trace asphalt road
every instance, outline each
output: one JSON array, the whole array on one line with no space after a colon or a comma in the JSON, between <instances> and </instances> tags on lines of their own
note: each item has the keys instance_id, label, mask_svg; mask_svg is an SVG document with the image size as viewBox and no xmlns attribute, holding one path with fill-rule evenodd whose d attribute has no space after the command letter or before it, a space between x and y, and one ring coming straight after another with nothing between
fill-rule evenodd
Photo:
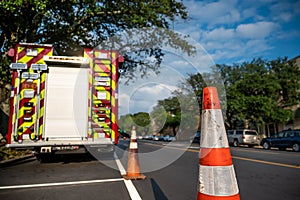
<instances>
[{"instance_id":1,"label":"asphalt road","mask_svg":"<svg viewBox=\"0 0 300 200\"><path fill-rule=\"evenodd\" d=\"M142 173L148 177L144 180L125 181L121 175L127 172L122 167L126 169L128 155L126 150L129 144L128 140L126 141L121 141L116 150L116 154L120 160L112 160L108 161L104 164L87 155L77 155L59 156L46 163L41 163L34 158L29 159L16 163L0 167L0 199L44 199L48 200L61 199L67 200L72 199L87 199L91 200L96 199L136 199L163 200L167 199L182 200L196 199L197 191L198 173L198 154L199 150L196 144L190 149L185 149L183 145L177 144L166 146L165 142L143 141L139 141L139 158ZM266 150L254 148L240 148L231 148L234 166L240 191L241 199L246 200L250 199L263 200L269 199L276 200L291 200L298 199L300 195L300 153L298 152L271 150Z\"/></svg>"}]
</instances>

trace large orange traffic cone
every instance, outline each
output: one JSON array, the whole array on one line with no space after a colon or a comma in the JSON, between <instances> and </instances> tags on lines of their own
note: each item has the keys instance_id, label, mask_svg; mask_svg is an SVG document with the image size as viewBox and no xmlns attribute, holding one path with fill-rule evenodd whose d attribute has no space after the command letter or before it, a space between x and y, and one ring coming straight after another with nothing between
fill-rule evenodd
<instances>
[{"instance_id":1,"label":"large orange traffic cone","mask_svg":"<svg viewBox=\"0 0 300 200\"><path fill-rule=\"evenodd\" d=\"M125 179L130 180L145 179L146 177L146 176L141 174L140 172L140 168L138 158L138 146L136 136L136 131L134 125L132 128L130 140L129 150L128 163L127 167L127 171L126 175L123 176Z\"/></svg>"},{"instance_id":2,"label":"large orange traffic cone","mask_svg":"<svg viewBox=\"0 0 300 200\"><path fill-rule=\"evenodd\" d=\"M203 97L201 131L200 153L199 166L199 183L197 199L200 200L215 200L219 199L234 200L239 200L240 198L238 186L234 169L232 162L232 159L224 125L222 113L217 91L217 88L213 87L206 87L203 91Z\"/></svg>"}]
</instances>

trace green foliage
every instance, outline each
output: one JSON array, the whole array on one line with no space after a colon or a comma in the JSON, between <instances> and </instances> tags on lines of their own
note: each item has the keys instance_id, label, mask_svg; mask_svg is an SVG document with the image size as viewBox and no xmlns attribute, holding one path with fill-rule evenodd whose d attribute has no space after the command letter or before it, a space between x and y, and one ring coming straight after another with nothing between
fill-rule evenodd
<instances>
[{"instance_id":1,"label":"green foliage","mask_svg":"<svg viewBox=\"0 0 300 200\"><path fill-rule=\"evenodd\" d=\"M11 81L11 77L10 68L8 67L11 61L6 57L0 57L0 87L3 88L5 84L10 83Z\"/></svg>"},{"instance_id":2,"label":"green foliage","mask_svg":"<svg viewBox=\"0 0 300 200\"><path fill-rule=\"evenodd\" d=\"M200 109L202 104L202 89L208 85L217 86L218 90L223 90L219 80L221 78L226 90L226 97L219 93L220 100L227 99L223 103L221 100L222 108L226 111L224 120L227 128L232 129L243 126L246 122L255 127L255 126L266 123L285 123L293 119L293 113L290 108L300 102L300 69L293 60L289 60L285 57L269 61L264 60L260 58L240 64L226 65L217 65L216 68L212 68L212 74L190 74L186 82L180 84L180 88L188 94L192 92L196 94Z\"/></svg>"},{"instance_id":3,"label":"green foliage","mask_svg":"<svg viewBox=\"0 0 300 200\"><path fill-rule=\"evenodd\" d=\"M227 101L226 120L228 128L236 128L240 121L246 122L246 120L251 124L257 125L267 123L285 123L294 118L290 109L290 106L296 105L300 100L299 84L300 80L300 71L294 61L288 61L287 58L278 58L277 60L267 61L260 59L255 59L249 63L245 62L240 65L229 66L225 65L217 65L223 77L227 93Z\"/></svg>"},{"instance_id":4,"label":"green foliage","mask_svg":"<svg viewBox=\"0 0 300 200\"><path fill-rule=\"evenodd\" d=\"M199 120L200 112L197 99L193 93L183 93L180 91L173 92L173 96L163 100L158 101L157 106L153 110L150 115L154 122L153 125L155 131L164 134L174 135L178 139L182 140L189 139L199 127Z\"/></svg>"},{"instance_id":5,"label":"green foliage","mask_svg":"<svg viewBox=\"0 0 300 200\"><path fill-rule=\"evenodd\" d=\"M158 101L158 105L154 108L152 113L150 114L153 118L158 131L162 132L169 127L172 128L172 134L176 136L176 128L180 125L181 119L181 111L180 104L177 98L175 97L170 97L170 98Z\"/></svg>"},{"instance_id":6,"label":"green foliage","mask_svg":"<svg viewBox=\"0 0 300 200\"><path fill-rule=\"evenodd\" d=\"M138 112L140 113L132 114L128 114L124 116L121 116L118 123L119 128L123 131L129 134L130 134L131 131L133 126L137 127L136 128L136 131L138 135L145 135L152 134L151 120L149 114L144 112Z\"/></svg>"},{"instance_id":7,"label":"green foliage","mask_svg":"<svg viewBox=\"0 0 300 200\"><path fill-rule=\"evenodd\" d=\"M6 56L6 52L20 42L53 44L56 51L59 55L82 55L82 51L83 47L95 47L105 40L114 36L124 30L146 28L158 28L169 29L170 25L178 18L187 19L187 12L183 3L172 0L153 1L127 0L119 0L115 1L105 0L85 0L81 1L73 0L9 0L0 2L0 16L1 20L0 27L0 56L1 58L0 63L1 69L5 69L5 74L1 74L0 81L5 82L9 79L6 72L8 67L7 62L2 62ZM186 44L183 39L179 38L175 33L171 32L167 34L167 41L171 47L180 48L184 51L189 51L191 47ZM153 55L157 59L156 63L160 63L162 55L158 46L149 51L150 47L141 50L144 54ZM139 60L135 62L136 57L125 56L129 64L124 65L124 72L134 64L139 63ZM148 35L148 42L152 39ZM157 66L152 69L157 71Z\"/></svg>"},{"instance_id":8,"label":"green foliage","mask_svg":"<svg viewBox=\"0 0 300 200\"><path fill-rule=\"evenodd\" d=\"M15 158L26 155L29 155L31 152L27 150L14 150L10 148L6 148L3 143L2 145L1 143L0 150L0 161L7 160Z\"/></svg>"},{"instance_id":9,"label":"green foliage","mask_svg":"<svg viewBox=\"0 0 300 200\"><path fill-rule=\"evenodd\" d=\"M134 121L136 125L144 127L149 125L151 123L149 114L144 112L140 112L133 115L133 121Z\"/></svg>"}]
</instances>

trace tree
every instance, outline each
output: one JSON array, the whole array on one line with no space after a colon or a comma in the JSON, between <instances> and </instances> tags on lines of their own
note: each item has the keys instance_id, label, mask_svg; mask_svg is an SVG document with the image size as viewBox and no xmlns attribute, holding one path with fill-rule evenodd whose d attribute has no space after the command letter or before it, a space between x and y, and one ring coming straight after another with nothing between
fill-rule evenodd
<instances>
[{"instance_id":1,"label":"tree","mask_svg":"<svg viewBox=\"0 0 300 200\"><path fill-rule=\"evenodd\" d=\"M179 102L177 98L175 97L170 97L168 98L163 100L159 100L157 105L153 110L151 114L154 120L157 127L161 127L159 128L163 130L157 130L163 132L167 129L171 127L172 133L175 137L176 133L176 127L177 129L180 124L181 118L181 111Z\"/></svg>"},{"instance_id":2,"label":"tree","mask_svg":"<svg viewBox=\"0 0 300 200\"><path fill-rule=\"evenodd\" d=\"M143 135L152 134L152 130L150 118L149 114L144 112L140 112L138 113L132 114L128 114L120 117L118 124L121 130L130 134L130 132L132 128L132 126L136 126L136 130L138 134Z\"/></svg>"},{"instance_id":3,"label":"tree","mask_svg":"<svg viewBox=\"0 0 300 200\"><path fill-rule=\"evenodd\" d=\"M227 129L234 129L238 127L252 126L254 128L258 125L269 123L285 123L293 119L293 114L289 107L299 104L300 98L300 70L295 62L284 57L269 61L264 60L260 58L254 59L250 62L245 62L241 64L225 65L216 65L211 74L190 74L185 83L181 83L179 87L183 90L189 93L193 92L196 94L200 109L202 104L202 89L208 85L217 85L218 89L222 90L221 84L214 83L214 79L220 79L216 75L218 72L226 89L226 98L219 94L220 99L227 99L223 102L221 101L222 107L225 111L224 116L225 125Z\"/></svg>"},{"instance_id":4,"label":"tree","mask_svg":"<svg viewBox=\"0 0 300 200\"><path fill-rule=\"evenodd\" d=\"M9 73L8 65L9 61L6 52L16 44L20 42L41 43L53 44L55 49L59 55L81 55L82 47L94 47L109 38L126 29L137 29L147 27L169 29L171 24L178 18L187 19L187 12L183 3L172 0L168 0L144 2L139 0L119 0L115 1L105 0L97 0L85 1L71 0L67 1L63 0L17 0L13 1L0 1L0 44L1 48L0 52L1 82L9 82L7 77ZM181 46L187 44L175 34L170 32L168 41L171 46L185 50L191 46ZM152 55L156 58L158 64L162 56L160 48L141 49L145 54ZM137 63L128 55L124 57L133 64ZM125 71L133 65L124 65Z\"/></svg>"},{"instance_id":5,"label":"tree","mask_svg":"<svg viewBox=\"0 0 300 200\"><path fill-rule=\"evenodd\" d=\"M227 128L235 128L240 125L245 125L249 124L255 126L267 123L284 123L294 118L289 107L298 103L300 99L300 88L299 84L300 80L300 70L293 61L288 61L287 58L278 58L277 60L267 61L257 58L259 59L254 59L249 63L245 62L240 65L235 65L231 66L225 65L217 65L224 80L227 93L227 100L226 123Z\"/></svg>"}]
</instances>

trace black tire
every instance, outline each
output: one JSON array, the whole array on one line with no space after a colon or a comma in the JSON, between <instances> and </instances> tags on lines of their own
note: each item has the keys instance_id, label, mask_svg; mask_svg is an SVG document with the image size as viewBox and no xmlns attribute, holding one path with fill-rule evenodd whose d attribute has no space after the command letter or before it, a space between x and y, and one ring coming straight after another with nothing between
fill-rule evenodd
<instances>
[{"instance_id":1,"label":"black tire","mask_svg":"<svg viewBox=\"0 0 300 200\"><path fill-rule=\"evenodd\" d=\"M239 143L237 139L236 138L233 142L233 146L236 147L240 146L239 145Z\"/></svg>"},{"instance_id":2,"label":"black tire","mask_svg":"<svg viewBox=\"0 0 300 200\"><path fill-rule=\"evenodd\" d=\"M267 150L270 149L270 144L268 142L264 142L262 146L263 146L263 148Z\"/></svg>"},{"instance_id":3,"label":"black tire","mask_svg":"<svg viewBox=\"0 0 300 200\"><path fill-rule=\"evenodd\" d=\"M294 143L292 146L293 151L299 152L300 151L300 147L299 143Z\"/></svg>"}]
</instances>

